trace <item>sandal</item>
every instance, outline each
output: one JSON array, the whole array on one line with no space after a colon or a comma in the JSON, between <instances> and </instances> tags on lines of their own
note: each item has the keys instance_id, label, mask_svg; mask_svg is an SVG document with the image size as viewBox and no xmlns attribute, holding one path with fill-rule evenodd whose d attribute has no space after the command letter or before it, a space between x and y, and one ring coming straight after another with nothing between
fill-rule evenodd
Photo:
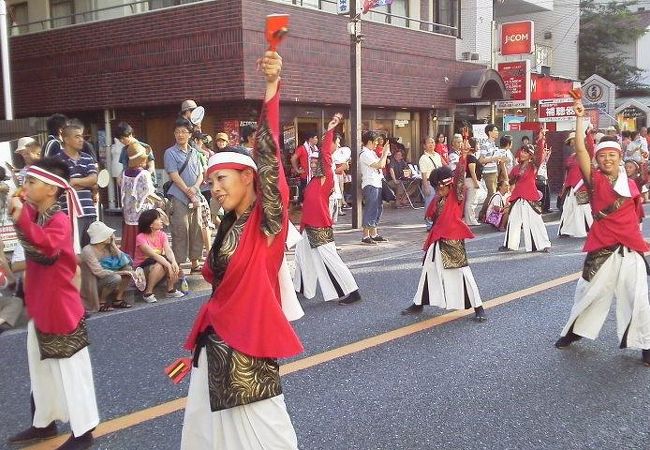
<instances>
[{"instance_id":1,"label":"sandal","mask_svg":"<svg viewBox=\"0 0 650 450\"><path fill-rule=\"evenodd\" d=\"M130 305L126 300L122 300L118 301L115 301L112 303L112 307L118 309L127 309L132 307L131 303Z\"/></svg>"},{"instance_id":2,"label":"sandal","mask_svg":"<svg viewBox=\"0 0 650 450\"><path fill-rule=\"evenodd\" d=\"M101 303L99 308L99 312L106 312L113 311L114 309L111 304L105 303Z\"/></svg>"}]
</instances>

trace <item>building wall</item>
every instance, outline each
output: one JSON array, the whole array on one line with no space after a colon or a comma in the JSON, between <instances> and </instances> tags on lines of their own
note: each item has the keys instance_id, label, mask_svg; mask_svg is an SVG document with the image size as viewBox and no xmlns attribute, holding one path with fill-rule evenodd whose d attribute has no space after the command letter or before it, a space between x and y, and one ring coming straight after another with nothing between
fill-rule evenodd
<instances>
[{"instance_id":1,"label":"building wall","mask_svg":"<svg viewBox=\"0 0 650 450\"><path fill-rule=\"evenodd\" d=\"M479 54L478 62L489 65L491 60L491 24L493 16L493 0L467 0L462 2L461 11L461 35L458 41L456 55L460 61L464 52L475 53Z\"/></svg>"},{"instance_id":2,"label":"building wall","mask_svg":"<svg viewBox=\"0 0 650 450\"><path fill-rule=\"evenodd\" d=\"M347 18L320 11L260 0L244 0L243 5L237 0L222 0L195 4L116 19L77 25L11 38L12 75L14 82L14 100L17 117L45 115L58 111L75 113L107 109L156 107L162 105L176 105L186 98L195 98L203 103L262 98L263 80L256 71L256 61L266 48L263 32L266 15L270 13L291 13L291 33L281 49L285 62L283 99L301 103L349 104L350 94L350 39L347 33ZM364 40L362 58L363 104L388 107L428 109L449 106L447 92L461 72L472 66L455 61L455 38L384 24L367 22L363 24Z\"/></svg>"},{"instance_id":3,"label":"building wall","mask_svg":"<svg viewBox=\"0 0 650 450\"><path fill-rule=\"evenodd\" d=\"M574 79L578 79L578 45L579 23L579 0L555 0L553 11L538 12L524 15L503 16L496 19L500 23L524 20L533 20L535 28L535 41L537 46L543 46L550 51L551 65L551 75ZM531 66L535 71L536 62L533 54ZM514 57L502 57L503 61L512 60ZM547 32L552 33L550 38L544 38Z\"/></svg>"},{"instance_id":4,"label":"building wall","mask_svg":"<svg viewBox=\"0 0 650 450\"><path fill-rule=\"evenodd\" d=\"M461 72L475 66L455 61L455 38L372 22L362 22L362 32L365 36L362 49L362 101L365 106L380 106L398 108L424 108L451 106L446 92L455 82ZM348 18L283 4L276 4L272 8L275 13L286 13L291 15L290 37L282 45L281 49L285 66L284 73L287 82L283 85L283 100L303 103L320 103L349 104L350 92L350 38L346 30ZM269 11L268 2L261 0L246 0L243 9L243 28L245 80L246 98L260 98L263 91L263 79L250 68L254 68L256 60L266 47L263 36L264 20Z\"/></svg>"},{"instance_id":5,"label":"building wall","mask_svg":"<svg viewBox=\"0 0 650 450\"><path fill-rule=\"evenodd\" d=\"M243 92L241 11L237 0L225 0L160 11L112 20L79 25L11 38L12 75L14 86L14 102L17 116L44 115L57 111L79 111L138 106L178 103L185 98L197 97L209 100L242 98ZM225 25L216 27L217 22Z\"/></svg>"}]
</instances>

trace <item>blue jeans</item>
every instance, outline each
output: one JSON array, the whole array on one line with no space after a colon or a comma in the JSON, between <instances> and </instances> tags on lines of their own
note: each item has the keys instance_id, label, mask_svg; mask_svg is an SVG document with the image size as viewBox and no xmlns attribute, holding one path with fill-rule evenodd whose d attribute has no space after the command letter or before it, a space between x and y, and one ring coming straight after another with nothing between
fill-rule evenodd
<instances>
[{"instance_id":1,"label":"blue jeans","mask_svg":"<svg viewBox=\"0 0 650 450\"><path fill-rule=\"evenodd\" d=\"M364 202L362 218L362 228L377 228L383 210L382 193L382 189L378 187L368 185L363 188L363 196Z\"/></svg>"},{"instance_id":2,"label":"blue jeans","mask_svg":"<svg viewBox=\"0 0 650 450\"><path fill-rule=\"evenodd\" d=\"M427 211L431 202L432 202L436 195L436 191L435 189L431 187L429 193L424 200L424 206L425 212ZM429 230L432 228L433 222L430 221L425 218L426 229ZM425 181L428 183L428 180Z\"/></svg>"}]
</instances>

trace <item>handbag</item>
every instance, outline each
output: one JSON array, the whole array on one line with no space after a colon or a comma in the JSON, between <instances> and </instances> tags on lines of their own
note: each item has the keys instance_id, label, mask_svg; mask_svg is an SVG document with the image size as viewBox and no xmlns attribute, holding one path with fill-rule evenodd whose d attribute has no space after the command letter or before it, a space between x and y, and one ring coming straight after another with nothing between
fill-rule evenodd
<instances>
[{"instance_id":1,"label":"handbag","mask_svg":"<svg viewBox=\"0 0 650 450\"><path fill-rule=\"evenodd\" d=\"M500 211L493 210L485 217L484 222L490 224L499 229L504 213L502 208ZM497 194L493 194L492 198L490 200L490 204L494 198ZM503 201L501 206L503 209Z\"/></svg>"},{"instance_id":2,"label":"handbag","mask_svg":"<svg viewBox=\"0 0 650 450\"><path fill-rule=\"evenodd\" d=\"M120 251L118 255L111 255L103 258L99 261L102 268L113 271L117 271L127 266L132 265L132 261L131 257L127 254Z\"/></svg>"},{"instance_id":3,"label":"handbag","mask_svg":"<svg viewBox=\"0 0 650 450\"><path fill-rule=\"evenodd\" d=\"M179 177L180 176L187 166L191 157L193 153L193 149L191 146L190 149L183 164L179 170L178 173ZM162 185L163 193L164 197L168 197L168 192L171 187L173 183L173 181L169 180Z\"/></svg>"},{"instance_id":4,"label":"handbag","mask_svg":"<svg viewBox=\"0 0 650 450\"><path fill-rule=\"evenodd\" d=\"M387 202L394 201L396 200L396 196L394 192L391 188L386 179L382 179L382 200Z\"/></svg>"}]
</instances>

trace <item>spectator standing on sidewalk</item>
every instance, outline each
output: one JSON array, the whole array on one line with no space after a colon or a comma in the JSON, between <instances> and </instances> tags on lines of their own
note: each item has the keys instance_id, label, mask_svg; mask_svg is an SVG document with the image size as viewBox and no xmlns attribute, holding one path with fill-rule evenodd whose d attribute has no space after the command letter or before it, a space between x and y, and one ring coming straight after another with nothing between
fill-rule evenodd
<instances>
[{"instance_id":1,"label":"spectator standing on sidewalk","mask_svg":"<svg viewBox=\"0 0 650 450\"><path fill-rule=\"evenodd\" d=\"M87 233L88 227L98 218L93 198L93 190L97 188L97 176L98 170L97 163L91 155L81 152L84 146L83 127L76 121L75 123L64 126L62 133L63 143L62 151L54 157L65 163L69 170L70 176L70 185L76 190L83 209L83 216L77 218L77 229L80 246L83 247L89 244L90 239ZM68 213L68 206L66 201L60 202L63 212Z\"/></svg>"},{"instance_id":2,"label":"spectator standing on sidewalk","mask_svg":"<svg viewBox=\"0 0 650 450\"><path fill-rule=\"evenodd\" d=\"M310 133L305 136L305 140L302 146L297 147L290 160L294 172L299 175L300 179L299 190L299 203L303 202L304 191L311 178L310 161L313 154L318 152L318 149L316 145L318 142L318 135L315 133Z\"/></svg>"},{"instance_id":3,"label":"spectator standing on sidewalk","mask_svg":"<svg viewBox=\"0 0 650 450\"><path fill-rule=\"evenodd\" d=\"M465 187L466 189L464 207L464 220L467 225L476 226L481 224L477 221L475 211L477 204L477 195L480 188L480 184L483 168L476 155L476 141L473 137L468 140L468 146L469 146L466 165L467 165L465 176Z\"/></svg>"},{"instance_id":4,"label":"spectator standing on sidewalk","mask_svg":"<svg viewBox=\"0 0 650 450\"><path fill-rule=\"evenodd\" d=\"M43 151L43 157L53 157L61 152L63 143L62 132L68 121L67 117L58 113L56 113L47 118L46 124L48 131L48 138Z\"/></svg>"},{"instance_id":5,"label":"spectator standing on sidewalk","mask_svg":"<svg viewBox=\"0 0 650 450\"><path fill-rule=\"evenodd\" d=\"M153 185L156 185L155 158L152 148L147 144L135 138L133 128L127 122L120 122L117 126L115 132L115 136L124 147L120 150L119 163L122 163L124 173L129 167L129 159L128 148L136 142L143 146L147 151L147 160L145 168L150 173Z\"/></svg>"},{"instance_id":6,"label":"spectator standing on sidewalk","mask_svg":"<svg viewBox=\"0 0 650 450\"><path fill-rule=\"evenodd\" d=\"M19 154L24 159L24 167L17 173L18 184L21 185L24 183L25 175L28 168L30 166L35 162L41 159L41 148L37 141L30 137L21 137L18 141L15 153Z\"/></svg>"},{"instance_id":7,"label":"spectator standing on sidewalk","mask_svg":"<svg viewBox=\"0 0 650 450\"><path fill-rule=\"evenodd\" d=\"M362 136L362 141L363 147L359 157L359 169L361 173L362 191L364 204L363 208L362 221L363 233L361 242L364 244L375 245L382 242L387 242L387 239L380 235L377 228L383 211L382 189L383 171L387 163L387 159L390 154L390 146L386 144L383 148L382 157L380 158L375 154L375 150L379 137L377 133L373 131L365 131Z\"/></svg>"},{"instance_id":8,"label":"spectator standing on sidewalk","mask_svg":"<svg viewBox=\"0 0 650 450\"><path fill-rule=\"evenodd\" d=\"M483 167L483 173L482 178L487 189L487 195L484 201L481 209L479 213L479 221L483 223L486 211L489 204L489 200L496 191L498 176L498 165L501 160L499 156L499 149L497 146L497 140L499 136L499 130L495 124L488 124L485 128L485 134L489 138L480 145L478 158Z\"/></svg>"},{"instance_id":9,"label":"spectator standing on sidewalk","mask_svg":"<svg viewBox=\"0 0 650 450\"><path fill-rule=\"evenodd\" d=\"M174 132L176 144L165 151L164 161L165 169L172 183L167 193L170 198L171 204L170 224L172 239L172 249L178 263L185 263L189 257L191 263L191 273L198 273L201 269L200 263L203 247L203 241L199 215L200 197L200 189L203 179L202 171L197 152L189 143L193 127L189 121L181 118L176 121Z\"/></svg>"},{"instance_id":10,"label":"spectator standing on sidewalk","mask_svg":"<svg viewBox=\"0 0 650 450\"><path fill-rule=\"evenodd\" d=\"M424 196L425 205L425 212L435 195L435 191L428 181L428 178L434 169L444 166L441 156L435 152L436 143L434 137L428 137L425 141L425 149L423 154L419 160L419 167L422 178L422 188ZM425 223L428 232L431 229L432 223L425 218Z\"/></svg>"}]
</instances>

